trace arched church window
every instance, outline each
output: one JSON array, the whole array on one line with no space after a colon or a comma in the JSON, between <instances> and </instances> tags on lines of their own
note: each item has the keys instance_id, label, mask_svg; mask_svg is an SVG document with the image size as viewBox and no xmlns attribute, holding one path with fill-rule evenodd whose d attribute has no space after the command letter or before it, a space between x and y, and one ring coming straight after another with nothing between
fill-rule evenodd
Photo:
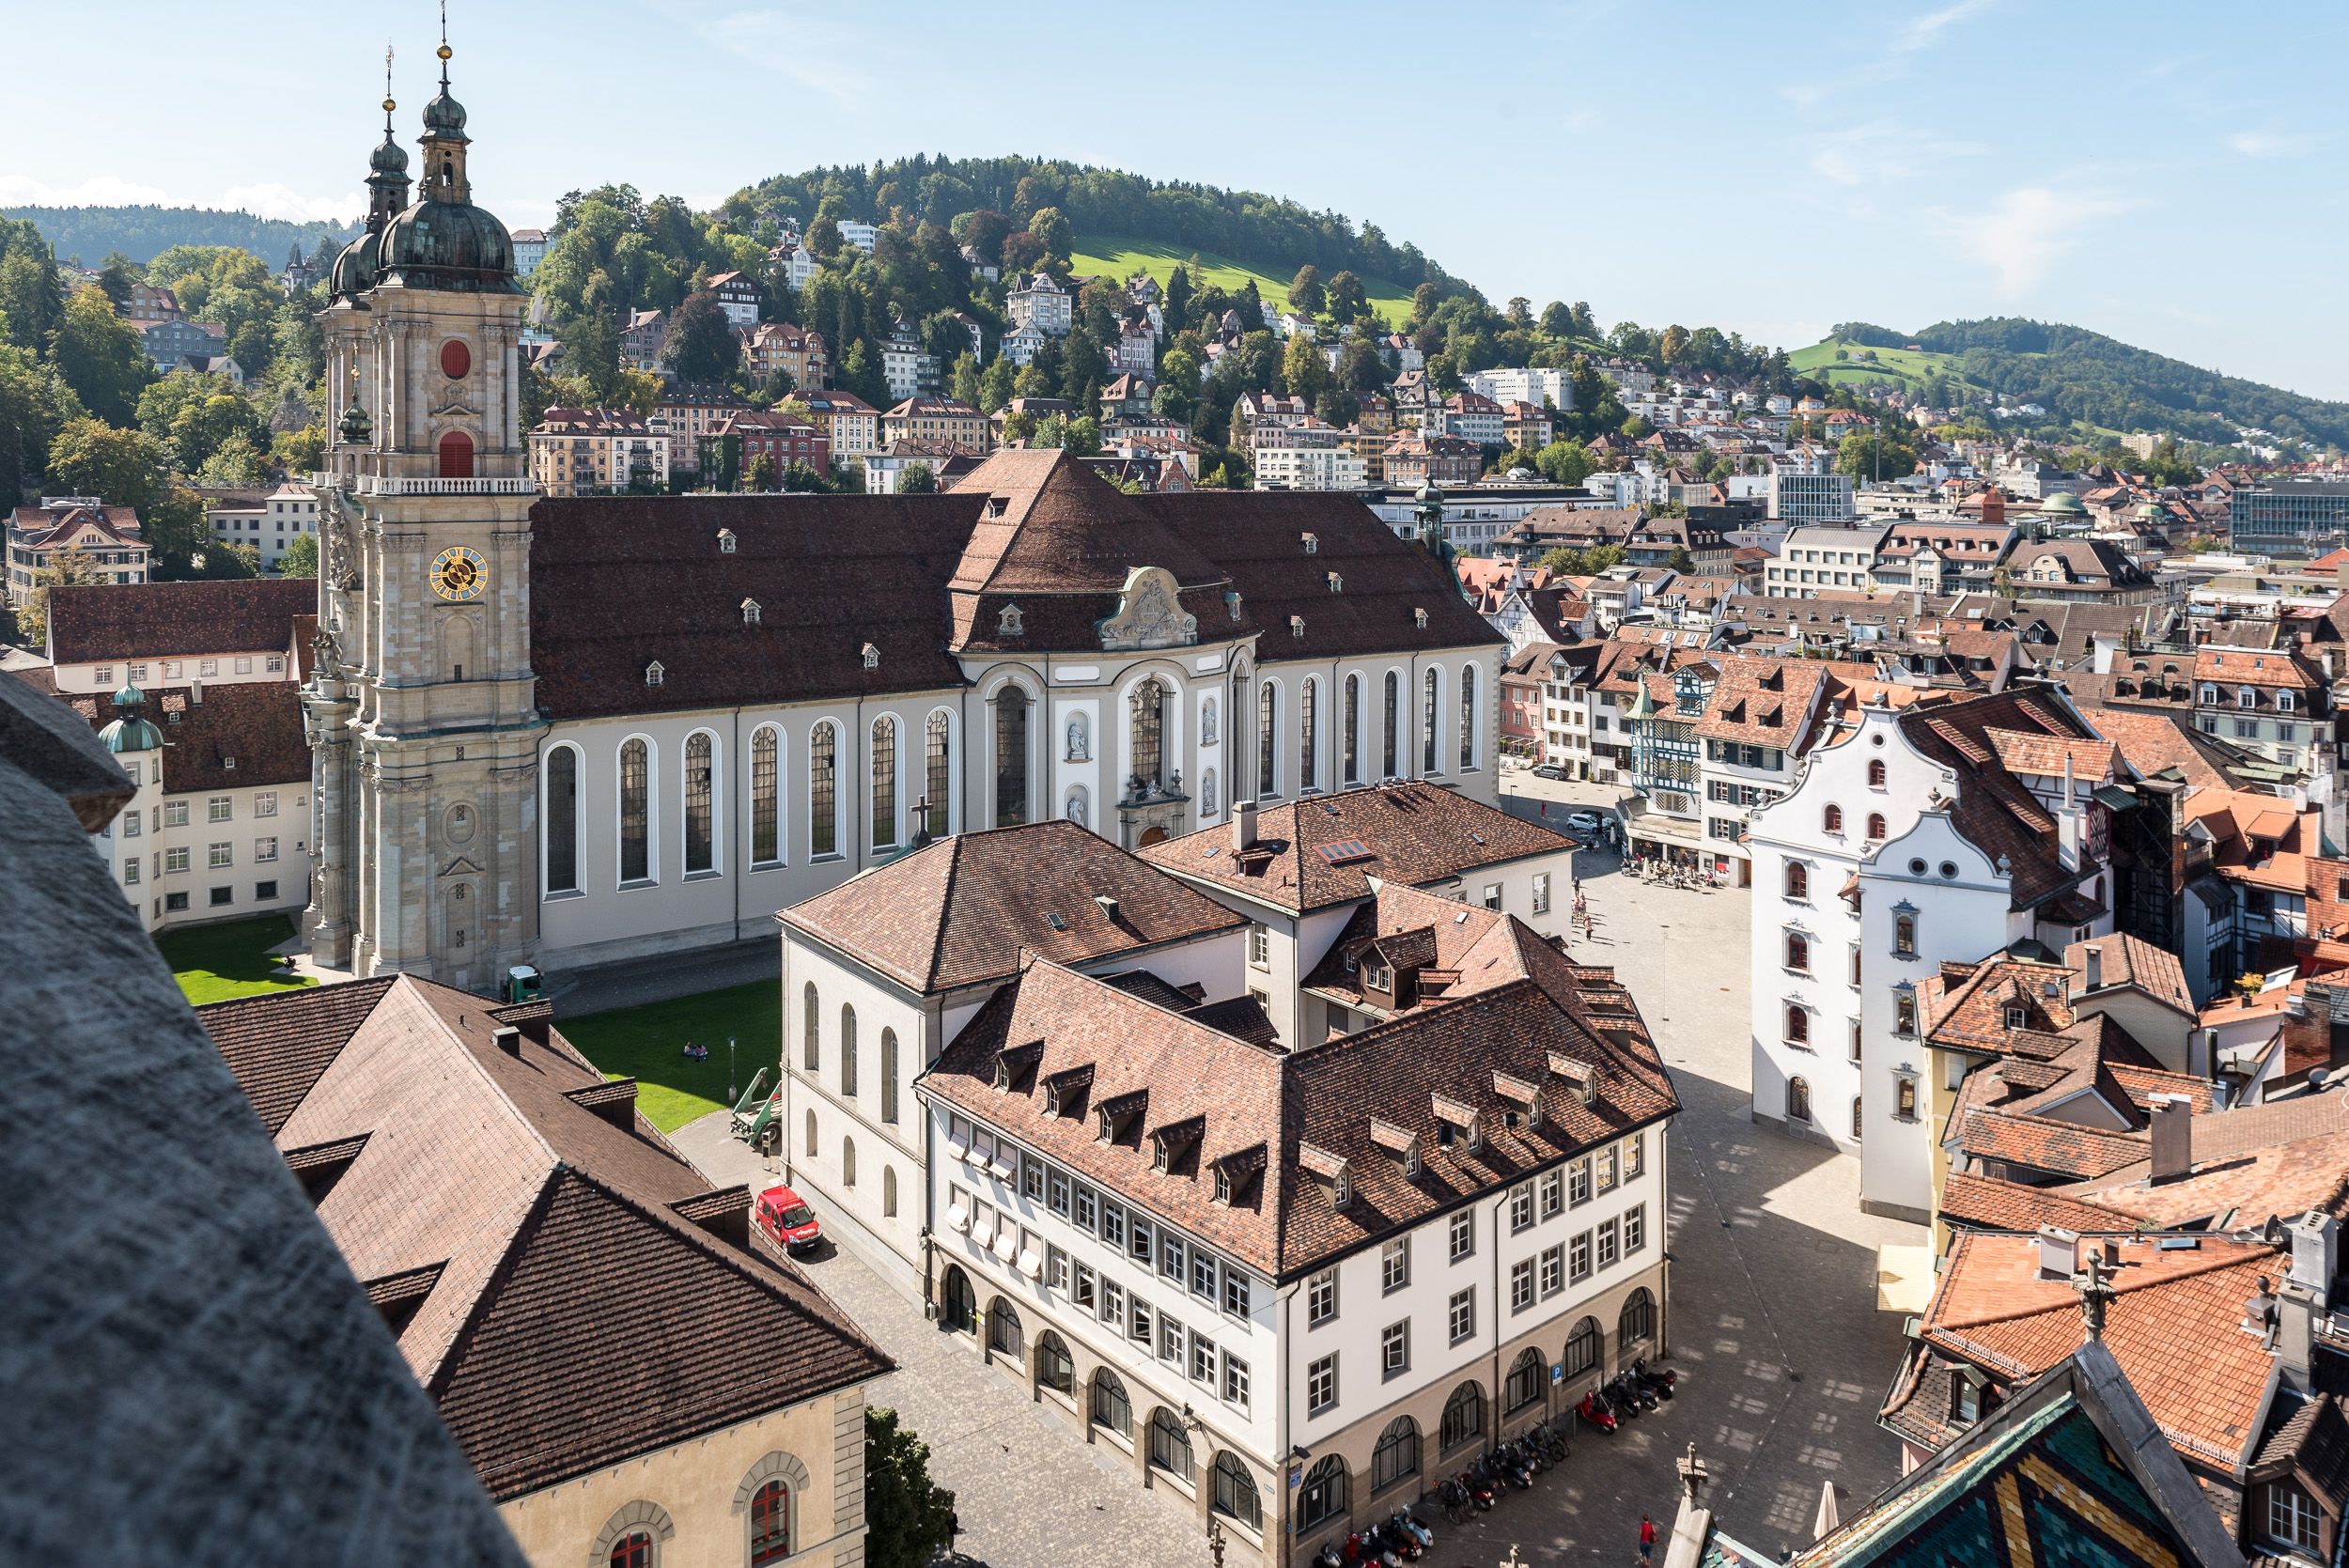
<instances>
[{"instance_id":1,"label":"arched church window","mask_svg":"<svg viewBox=\"0 0 2349 1568\"><path fill-rule=\"evenodd\" d=\"M1156 794L1162 784L1164 690L1155 678L1145 678L1134 691L1129 699L1129 747L1132 763L1131 772L1142 795Z\"/></svg>"},{"instance_id":2,"label":"arched church window","mask_svg":"<svg viewBox=\"0 0 2349 1568\"><path fill-rule=\"evenodd\" d=\"M1024 690L1016 685L1005 685L994 700L995 737L995 822L998 827L1022 824L1028 820L1029 715L1030 699Z\"/></svg>"},{"instance_id":3,"label":"arched church window","mask_svg":"<svg viewBox=\"0 0 2349 1568\"><path fill-rule=\"evenodd\" d=\"M1384 679L1382 776L1392 778L1399 775L1400 740L1399 732L1401 691L1400 672L1389 671Z\"/></svg>"},{"instance_id":4,"label":"arched church window","mask_svg":"<svg viewBox=\"0 0 2349 1568\"><path fill-rule=\"evenodd\" d=\"M820 857L838 853L836 813L837 786L837 726L830 722L818 723L811 733L809 764L810 854Z\"/></svg>"},{"instance_id":5,"label":"arched church window","mask_svg":"<svg viewBox=\"0 0 2349 1568\"><path fill-rule=\"evenodd\" d=\"M780 861L779 811L779 734L773 726L763 726L754 734L752 744L751 779L751 814L752 857L754 864L772 864Z\"/></svg>"},{"instance_id":6,"label":"arched church window","mask_svg":"<svg viewBox=\"0 0 2349 1568\"><path fill-rule=\"evenodd\" d=\"M1460 673L1459 766L1463 771L1473 769L1477 765L1476 667L1472 665L1464 665Z\"/></svg>"},{"instance_id":7,"label":"arched church window","mask_svg":"<svg viewBox=\"0 0 2349 1568\"><path fill-rule=\"evenodd\" d=\"M1261 683L1258 695L1257 753L1257 795L1261 799L1273 797L1276 787L1277 725L1277 688L1272 681Z\"/></svg>"},{"instance_id":8,"label":"arched church window","mask_svg":"<svg viewBox=\"0 0 2349 1568\"><path fill-rule=\"evenodd\" d=\"M871 846L878 850L896 844L896 721L890 716L876 719L871 727Z\"/></svg>"},{"instance_id":9,"label":"arched church window","mask_svg":"<svg viewBox=\"0 0 2349 1568\"><path fill-rule=\"evenodd\" d=\"M624 884L650 878L649 839L649 762L647 743L639 737L625 742L619 755L619 799L620 879Z\"/></svg>"},{"instance_id":10,"label":"arched church window","mask_svg":"<svg viewBox=\"0 0 2349 1568\"><path fill-rule=\"evenodd\" d=\"M1316 749L1319 685L1317 679L1309 678L1302 683L1299 702L1300 746L1298 788L1301 791L1311 791L1318 786Z\"/></svg>"},{"instance_id":11,"label":"arched church window","mask_svg":"<svg viewBox=\"0 0 2349 1568\"><path fill-rule=\"evenodd\" d=\"M545 776L546 868L546 892L550 894L579 891L577 845L578 753L567 745L548 753Z\"/></svg>"},{"instance_id":12,"label":"arched church window","mask_svg":"<svg viewBox=\"0 0 2349 1568\"><path fill-rule=\"evenodd\" d=\"M707 732L697 732L687 740L684 758L684 838L685 870L688 875L711 871L714 863L712 738Z\"/></svg>"},{"instance_id":13,"label":"arched church window","mask_svg":"<svg viewBox=\"0 0 2349 1568\"><path fill-rule=\"evenodd\" d=\"M930 714L926 726L926 807L925 832L931 836L943 836L950 830L950 802L953 786L950 749L951 717L942 709Z\"/></svg>"},{"instance_id":14,"label":"arched church window","mask_svg":"<svg viewBox=\"0 0 2349 1568\"><path fill-rule=\"evenodd\" d=\"M1362 697L1362 678L1359 674L1346 676L1342 722L1343 782L1349 786L1361 784L1360 748Z\"/></svg>"}]
</instances>

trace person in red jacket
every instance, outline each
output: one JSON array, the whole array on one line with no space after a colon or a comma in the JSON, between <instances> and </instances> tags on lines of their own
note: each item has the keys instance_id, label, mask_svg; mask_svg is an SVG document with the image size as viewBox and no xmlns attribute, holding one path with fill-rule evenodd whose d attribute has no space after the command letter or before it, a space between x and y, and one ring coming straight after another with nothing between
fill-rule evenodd
<instances>
[{"instance_id":1,"label":"person in red jacket","mask_svg":"<svg viewBox=\"0 0 2349 1568\"><path fill-rule=\"evenodd\" d=\"M1657 1538L1657 1530L1651 1517L1643 1513L1640 1529L1640 1558L1642 1564L1650 1563Z\"/></svg>"}]
</instances>

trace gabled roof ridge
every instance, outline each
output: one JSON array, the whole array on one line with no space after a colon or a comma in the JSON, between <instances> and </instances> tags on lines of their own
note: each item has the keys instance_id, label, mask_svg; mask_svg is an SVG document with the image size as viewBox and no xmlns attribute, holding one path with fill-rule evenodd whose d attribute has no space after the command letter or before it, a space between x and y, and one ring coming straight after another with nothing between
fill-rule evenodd
<instances>
[{"instance_id":1,"label":"gabled roof ridge","mask_svg":"<svg viewBox=\"0 0 2349 1568\"><path fill-rule=\"evenodd\" d=\"M496 1263L481 1276L467 1303L464 1315L437 1348L431 1365L416 1369L427 1390L438 1404L493 1299L520 1261L526 1240L551 1205L560 1179L568 1168L558 1161L552 1162L538 1179L528 1200L506 1231Z\"/></svg>"},{"instance_id":2,"label":"gabled roof ridge","mask_svg":"<svg viewBox=\"0 0 2349 1568\"><path fill-rule=\"evenodd\" d=\"M2230 1256L2215 1256L2165 1273L2132 1281L2124 1271L2113 1277L2112 1287L2118 1295L2132 1295L2198 1278L2224 1269L2238 1268L2263 1262L2257 1253L2246 1253ZM2077 1299L2069 1298L1958 1319L1933 1322L1929 1312L1923 1331L1929 1334L1944 1331L1955 1332L2056 1312L2077 1312L2079 1309ZM2202 1235L2197 1241L2225 1241L2226 1237Z\"/></svg>"},{"instance_id":3,"label":"gabled roof ridge","mask_svg":"<svg viewBox=\"0 0 2349 1568\"><path fill-rule=\"evenodd\" d=\"M922 977L926 992L935 987L943 965L947 931L952 921L941 917L934 925L928 963ZM941 903L951 910L963 854L963 835L949 837ZM916 854L926 853L926 847Z\"/></svg>"}]
</instances>

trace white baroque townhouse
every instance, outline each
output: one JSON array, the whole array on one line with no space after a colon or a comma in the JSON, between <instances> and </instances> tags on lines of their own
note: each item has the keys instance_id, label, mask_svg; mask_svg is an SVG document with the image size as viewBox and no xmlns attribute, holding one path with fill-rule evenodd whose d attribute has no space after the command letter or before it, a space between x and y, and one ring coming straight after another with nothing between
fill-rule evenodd
<instances>
[{"instance_id":1,"label":"white baroque townhouse","mask_svg":"<svg viewBox=\"0 0 2349 1568\"><path fill-rule=\"evenodd\" d=\"M2126 766L2053 688L2032 687L1941 706L1897 708L1880 694L1833 743L1812 751L1789 794L1752 812L1748 843L1752 861L1751 987L1754 1119L1858 1156L1865 1209L1922 1222L1930 1212L1935 1140L1918 992L1945 961L1971 963L2025 939L2055 951L2112 929L2108 805L2097 796Z\"/></svg>"},{"instance_id":2,"label":"white baroque townhouse","mask_svg":"<svg viewBox=\"0 0 2349 1568\"><path fill-rule=\"evenodd\" d=\"M980 1010L919 1083L931 1128L932 1308L941 1324L1036 1401L1057 1406L1087 1444L1203 1526L1212 1521L1242 1560L1293 1565L1423 1494L1498 1439L1568 1412L1588 1388L1639 1357L1666 1353L1665 1145L1677 1099L1634 1006L1608 971L1576 968L1519 922L1477 911L1525 955L1509 979L1291 1051L1239 1038L1041 957ZM1362 964L1399 958L1373 932ZM1456 907L1413 893L1421 916ZM1374 989L1434 977L1373 975Z\"/></svg>"}]
</instances>

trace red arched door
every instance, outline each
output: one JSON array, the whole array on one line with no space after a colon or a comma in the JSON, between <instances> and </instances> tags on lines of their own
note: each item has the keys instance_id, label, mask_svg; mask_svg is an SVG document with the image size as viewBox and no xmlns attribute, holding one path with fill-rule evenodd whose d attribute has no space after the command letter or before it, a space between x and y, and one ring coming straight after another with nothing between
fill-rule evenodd
<instances>
[{"instance_id":1,"label":"red arched door","mask_svg":"<svg viewBox=\"0 0 2349 1568\"><path fill-rule=\"evenodd\" d=\"M438 473L440 477L464 479L474 477L474 443L468 435L460 431L450 431L442 436L438 448Z\"/></svg>"}]
</instances>

